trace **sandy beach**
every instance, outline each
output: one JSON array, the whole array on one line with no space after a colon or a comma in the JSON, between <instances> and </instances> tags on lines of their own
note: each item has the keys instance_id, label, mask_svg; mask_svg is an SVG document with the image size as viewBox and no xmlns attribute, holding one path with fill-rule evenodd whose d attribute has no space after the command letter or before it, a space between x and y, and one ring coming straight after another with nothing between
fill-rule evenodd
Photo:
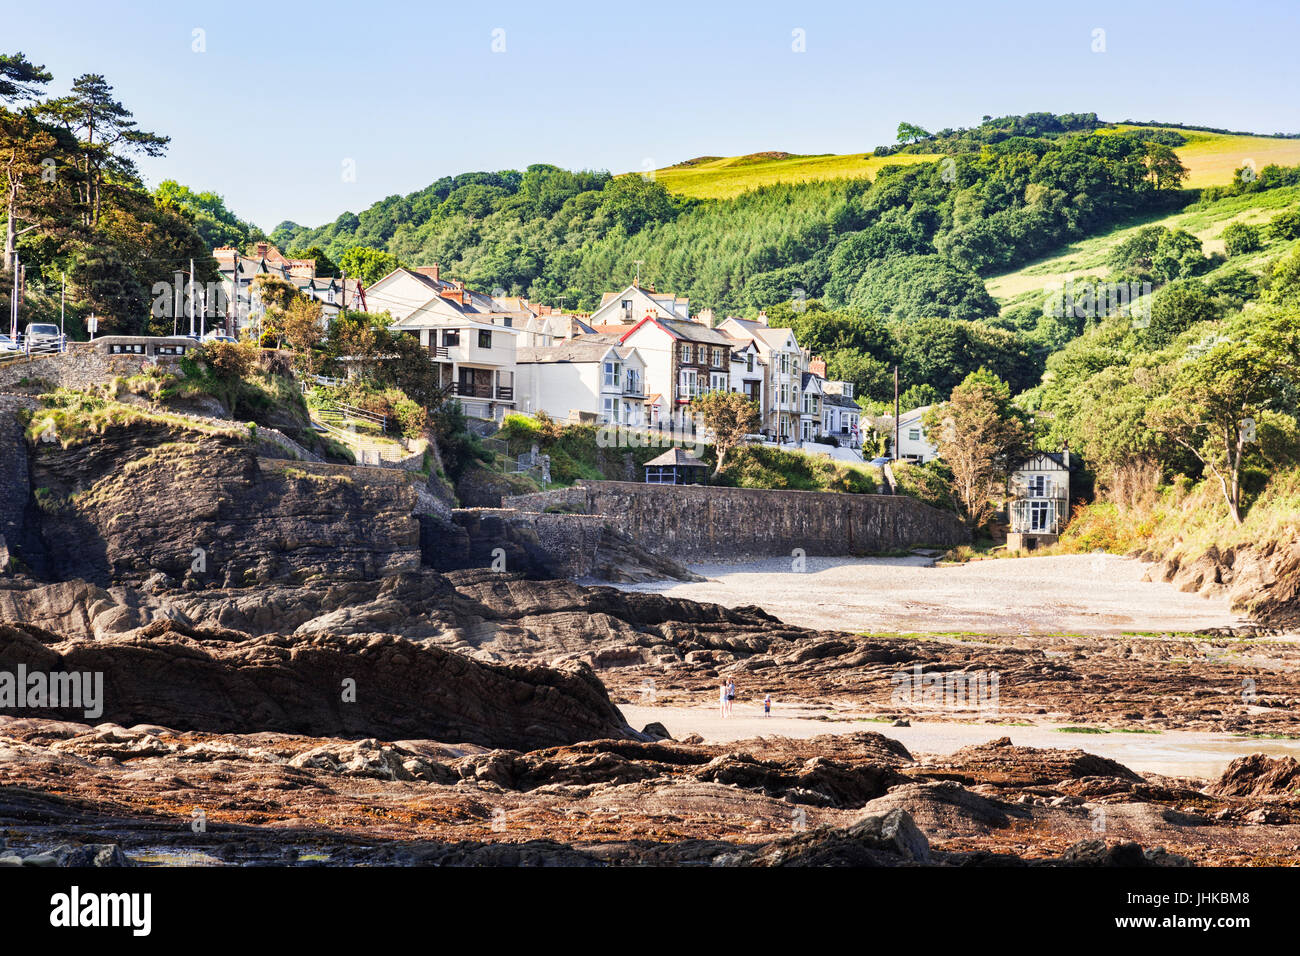
<instances>
[{"instance_id":1,"label":"sandy beach","mask_svg":"<svg viewBox=\"0 0 1300 956\"><path fill-rule=\"evenodd\" d=\"M1152 566L1130 558L1097 554L975 561L961 566L933 566L929 558L806 558L804 571L793 571L790 558L765 559L745 563L692 565L691 569L709 580L684 584L670 581L621 586L627 590L653 592L733 607L756 604L787 623L815 628L873 632L1119 633L1127 631L1185 631L1242 625L1248 621L1231 611L1225 598L1211 599L1178 591L1170 584L1142 580Z\"/></svg>"}]
</instances>

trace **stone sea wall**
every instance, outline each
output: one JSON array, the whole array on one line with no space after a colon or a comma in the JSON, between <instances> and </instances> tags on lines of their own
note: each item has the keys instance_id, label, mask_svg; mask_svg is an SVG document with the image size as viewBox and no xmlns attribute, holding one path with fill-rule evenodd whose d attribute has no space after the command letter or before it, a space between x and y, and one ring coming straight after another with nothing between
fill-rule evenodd
<instances>
[{"instance_id":1,"label":"stone sea wall","mask_svg":"<svg viewBox=\"0 0 1300 956\"><path fill-rule=\"evenodd\" d=\"M808 555L835 556L872 554L927 545L949 547L968 541L968 535L958 517L904 496L893 496L695 486L668 486L583 480L571 488L507 498L502 505L525 512L572 511L601 516L646 549L681 562L750 557L788 555L798 548Z\"/></svg>"}]
</instances>

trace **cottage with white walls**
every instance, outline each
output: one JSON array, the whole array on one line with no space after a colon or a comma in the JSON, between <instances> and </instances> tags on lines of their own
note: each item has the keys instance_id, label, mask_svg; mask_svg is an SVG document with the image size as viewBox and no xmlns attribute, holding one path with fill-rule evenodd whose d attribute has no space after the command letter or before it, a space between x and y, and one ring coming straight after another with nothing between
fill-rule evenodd
<instances>
[{"instance_id":1,"label":"cottage with white walls","mask_svg":"<svg viewBox=\"0 0 1300 956\"><path fill-rule=\"evenodd\" d=\"M519 331L511 327L493 324L481 316L459 309L460 300L437 297L389 327L394 331L404 331L416 335L439 371L439 384L449 388L469 417L499 421L516 407L516 341Z\"/></svg>"},{"instance_id":2,"label":"cottage with white walls","mask_svg":"<svg viewBox=\"0 0 1300 956\"><path fill-rule=\"evenodd\" d=\"M579 420L589 416L602 423L638 427L650 424L645 409L645 363L637 349L579 337L553 346L521 348L517 350L518 408L530 414L543 411L557 420Z\"/></svg>"},{"instance_id":3,"label":"cottage with white walls","mask_svg":"<svg viewBox=\"0 0 1300 956\"><path fill-rule=\"evenodd\" d=\"M822 397L822 433L837 439L842 446L859 447L861 443L860 422L861 410L853 396L854 385L848 381L826 380L821 383Z\"/></svg>"},{"instance_id":4,"label":"cottage with white walls","mask_svg":"<svg viewBox=\"0 0 1300 956\"><path fill-rule=\"evenodd\" d=\"M631 326L649 316L671 320L690 321L689 299L675 294L655 292L653 285L643 288L636 281L621 291L604 293L600 306L584 321L588 326Z\"/></svg>"},{"instance_id":5,"label":"cottage with white walls","mask_svg":"<svg viewBox=\"0 0 1300 956\"><path fill-rule=\"evenodd\" d=\"M429 267L397 268L366 289L367 310L374 313L387 313L395 320L400 322L441 297L456 302L458 314L478 316L479 320L502 325L512 324L504 321L507 314L489 295L469 289L460 281L442 279L439 265Z\"/></svg>"},{"instance_id":6,"label":"cottage with white walls","mask_svg":"<svg viewBox=\"0 0 1300 956\"><path fill-rule=\"evenodd\" d=\"M1008 550L1032 550L1039 546L1055 543L1069 518L1070 486L1071 472L1078 469L1078 462L1072 459L1067 445L1061 452L1036 452L1017 466L1010 476L1008 514L1010 524L1007 542Z\"/></svg>"},{"instance_id":7,"label":"cottage with white walls","mask_svg":"<svg viewBox=\"0 0 1300 956\"><path fill-rule=\"evenodd\" d=\"M898 430L898 446L894 458L915 463L924 464L938 457L938 447L929 439L924 421L926 413L934 406L927 405L903 412L899 415ZM891 448L893 444L893 423L889 420L888 425Z\"/></svg>"}]
</instances>

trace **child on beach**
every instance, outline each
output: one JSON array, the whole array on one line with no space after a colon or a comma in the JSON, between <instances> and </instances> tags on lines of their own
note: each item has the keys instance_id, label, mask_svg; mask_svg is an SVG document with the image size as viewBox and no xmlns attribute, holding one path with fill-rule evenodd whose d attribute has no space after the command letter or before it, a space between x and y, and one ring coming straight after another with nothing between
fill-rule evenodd
<instances>
[{"instance_id":1,"label":"child on beach","mask_svg":"<svg viewBox=\"0 0 1300 956\"><path fill-rule=\"evenodd\" d=\"M766 717L770 717L771 705L771 699L770 694L766 694L763 701L764 715Z\"/></svg>"}]
</instances>

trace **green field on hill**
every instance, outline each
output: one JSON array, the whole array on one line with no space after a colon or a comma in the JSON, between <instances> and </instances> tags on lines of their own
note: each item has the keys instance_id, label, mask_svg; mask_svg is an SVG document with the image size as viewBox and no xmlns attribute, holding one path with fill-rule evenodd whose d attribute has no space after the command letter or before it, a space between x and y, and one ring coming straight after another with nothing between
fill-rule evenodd
<instances>
[{"instance_id":1,"label":"green field on hill","mask_svg":"<svg viewBox=\"0 0 1300 956\"><path fill-rule=\"evenodd\" d=\"M1206 254L1225 251L1221 233L1232 221L1262 226L1283 210L1300 204L1300 187L1286 187L1267 191L1226 198L1203 207L1194 206L1169 215L1151 215L1135 218L1107 232L1071 244L1050 255L1011 272L988 277L985 284L989 292L1003 308L1042 300L1048 289L1060 289L1067 280L1087 276L1104 276L1107 272L1106 259L1113 248L1145 225L1160 225L1172 230L1186 230L1201 239ZM1266 262L1289 250L1296 242L1268 239L1259 251L1233 258L1219 268L1244 268L1259 274Z\"/></svg>"},{"instance_id":2,"label":"green field on hill","mask_svg":"<svg viewBox=\"0 0 1300 956\"><path fill-rule=\"evenodd\" d=\"M1117 131L1170 129L1186 138L1187 142L1174 150L1190 172L1183 184L1190 188L1229 184L1236 170L1252 160L1256 171L1270 164L1288 166L1300 164L1300 139L1288 139L1272 137L1226 134L1169 127L1141 127L1120 125Z\"/></svg>"},{"instance_id":3,"label":"green field on hill","mask_svg":"<svg viewBox=\"0 0 1300 956\"><path fill-rule=\"evenodd\" d=\"M900 154L877 158L870 153L806 155L769 152L730 157L702 157L654 171L654 176L669 192L696 198L730 198L765 185L851 178L872 178L882 166L934 161L940 154ZM1185 185L1190 188L1231 183L1234 171L1252 160L1257 170L1271 163L1281 165L1300 165L1300 139L1228 134L1168 127L1142 127L1120 124L1115 131L1171 129L1188 139L1176 152L1189 171Z\"/></svg>"},{"instance_id":4,"label":"green field on hill","mask_svg":"<svg viewBox=\"0 0 1300 956\"><path fill-rule=\"evenodd\" d=\"M839 155L801 155L774 152L732 157L704 157L654 171L654 178L672 193L697 198L721 199L730 198L765 185L839 179L872 178L885 165L900 165L933 161L938 155L899 155L877 158L870 153Z\"/></svg>"}]
</instances>

